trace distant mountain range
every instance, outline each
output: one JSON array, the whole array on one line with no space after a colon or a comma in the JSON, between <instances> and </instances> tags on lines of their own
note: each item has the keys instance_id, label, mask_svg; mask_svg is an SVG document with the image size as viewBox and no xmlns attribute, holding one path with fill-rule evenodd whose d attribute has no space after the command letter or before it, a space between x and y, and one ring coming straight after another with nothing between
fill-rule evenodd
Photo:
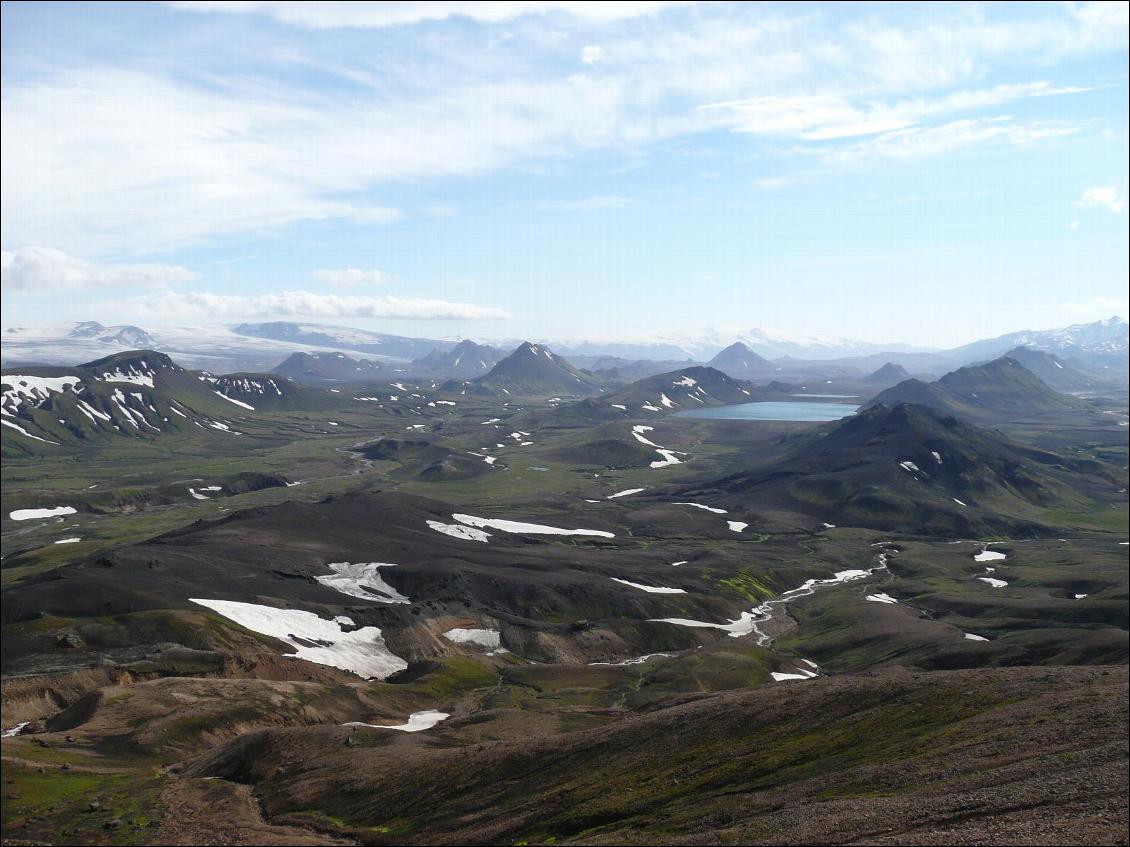
<instances>
[{"instance_id":1,"label":"distant mountain range","mask_svg":"<svg viewBox=\"0 0 1130 847\"><path fill-rule=\"evenodd\" d=\"M320 348L346 349L378 355L395 359L410 360L426 354L437 348L445 350L455 347L455 342L405 337L351 328L287 322L270 322L256 324L246 323L235 326L232 330L238 335L313 346Z\"/></svg>"},{"instance_id":2,"label":"distant mountain range","mask_svg":"<svg viewBox=\"0 0 1130 847\"><path fill-rule=\"evenodd\" d=\"M890 362L913 373L942 373L957 367L996 358L1020 346L1053 355L1077 369L1114 378L1127 370L1128 338L1127 322L1117 318L1049 330L1015 332L945 350L928 350L904 344L883 344L772 333L764 330L712 330L675 336L659 334L649 343L594 342L538 343L542 347L552 346L556 354L590 364L603 359L600 370L631 362L630 376L644 375L641 361L706 362L742 377L761 373L806 379L835 370L861 377ZM104 326L95 322L38 327L8 327L3 330L0 355L5 363L77 364L104 354L108 349L156 349L176 356L179 362L217 372L268 370L293 352L345 352L362 358L407 363L426 369L456 368L450 374L472 376L479 361L493 367L504 353L520 345L517 340L486 343L400 336L346 327L281 321L210 327L164 327L152 330L126 325ZM444 359L459 347L463 353Z\"/></svg>"}]
</instances>

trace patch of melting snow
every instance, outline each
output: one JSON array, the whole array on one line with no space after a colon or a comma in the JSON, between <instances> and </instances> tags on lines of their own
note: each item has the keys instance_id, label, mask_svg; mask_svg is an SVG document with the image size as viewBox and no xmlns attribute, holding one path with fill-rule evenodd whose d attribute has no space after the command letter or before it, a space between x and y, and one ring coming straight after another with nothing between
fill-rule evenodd
<instances>
[{"instance_id":1,"label":"patch of melting snow","mask_svg":"<svg viewBox=\"0 0 1130 847\"><path fill-rule=\"evenodd\" d=\"M642 433L653 431L654 427L643 425L636 425L632 427L632 432L637 441L648 446L655 448L659 446L642 435Z\"/></svg>"},{"instance_id":2,"label":"patch of melting snow","mask_svg":"<svg viewBox=\"0 0 1130 847\"><path fill-rule=\"evenodd\" d=\"M675 455L675 452L664 448L656 448L658 453L663 457L661 460L655 460L650 463L650 468L655 469L681 464L681 460Z\"/></svg>"},{"instance_id":3,"label":"patch of melting snow","mask_svg":"<svg viewBox=\"0 0 1130 847\"><path fill-rule=\"evenodd\" d=\"M978 562L998 561L1002 561L1007 558L1006 554L986 549L977 554L974 555L974 560Z\"/></svg>"},{"instance_id":4,"label":"patch of melting snow","mask_svg":"<svg viewBox=\"0 0 1130 847\"><path fill-rule=\"evenodd\" d=\"M740 533L748 526L748 522L735 521L731 520L727 522L729 530Z\"/></svg>"},{"instance_id":5,"label":"patch of melting snow","mask_svg":"<svg viewBox=\"0 0 1130 847\"><path fill-rule=\"evenodd\" d=\"M890 604L897 604L898 600L885 593L879 593L867 595L865 599L868 601Z\"/></svg>"},{"instance_id":6,"label":"patch of melting snow","mask_svg":"<svg viewBox=\"0 0 1130 847\"><path fill-rule=\"evenodd\" d=\"M506 652L501 645L500 632L494 629L478 628L455 628L442 633L444 638L454 643L467 644L475 644L495 653Z\"/></svg>"},{"instance_id":7,"label":"patch of melting snow","mask_svg":"<svg viewBox=\"0 0 1130 847\"><path fill-rule=\"evenodd\" d=\"M963 507L967 507L966 503L956 498L951 498L954 502Z\"/></svg>"},{"instance_id":8,"label":"patch of melting snow","mask_svg":"<svg viewBox=\"0 0 1130 847\"><path fill-rule=\"evenodd\" d=\"M772 679L777 682L793 680L805 680L817 677L819 675L813 671L804 669L796 669L795 673L777 672L771 672Z\"/></svg>"},{"instance_id":9,"label":"patch of melting snow","mask_svg":"<svg viewBox=\"0 0 1130 847\"><path fill-rule=\"evenodd\" d=\"M21 731L30 724L30 721L25 721L19 723L12 727L3 731L2 733L2 737L14 737L20 734Z\"/></svg>"},{"instance_id":10,"label":"patch of melting snow","mask_svg":"<svg viewBox=\"0 0 1130 847\"><path fill-rule=\"evenodd\" d=\"M20 407L25 400L34 406L39 407L54 393L59 393L83 385L79 376L45 377L12 374L2 376L2 383L12 386L8 391L4 391L0 403L0 410L6 415L11 414Z\"/></svg>"},{"instance_id":11,"label":"patch of melting snow","mask_svg":"<svg viewBox=\"0 0 1130 847\"><path fill-rule=\"evenodd\" d=\"M114 382L131 383L152 388L154 387L154 381L152 373L147 371L137 371L131 366L129 371L123 371L120 369L114 371L101 374L99 380L107 382ZM143 361L141 365L146 365Z\"/></svg>"},{"instance_id":12,"label":"patch of melting snow","mask_svg":"<svg viewBox=\"0 0 1130 847\"><path fill-rule=\"evenodd\" d=\"M54 544L65 544L78 543L82 541L81 537L70 537L55 541Z\"/></svg>"},{"instance_id":13,"label":"patch of melting snow","mask_svg":"<svg viewBox=\"0 0 1130 847\"><path fill-rule=\"evenodd\" d=\"M67 506L59 506L51 508L29 509L15 510L9 513L10 520L19 521L33 519L38 519L75 514L77 510L73 507Z\"/></svg>"},{"instance_id":14,"label":"patch of melting snow","mask_svg":"<svg viewBox=\"0 0 1130 847\"><path fill-rule=\"evenodd\" d=\"M400 725L380 725L354 721L340 724L344 727L360 727L393 730L407 732L417 732L429 729L448 718L450 714L435 710L425 710L411 713L407 722Z\"/></svg>"},{"instance_id":15,"label":"patch of melting snow","mask_svg":"<svg viewBox=\"0 0 1130 847\"><path fill-rule=\"evenodd\" d=\"M675 502L674 505L684 505L697 508L716 514L725 514L728 512L724 509L718 508L702 504L690 502Z\"/></svg>"},{"instance_id":16,"label":"patch of melting snow","mask_svg":"<svg viewBox=\"0 0 1130 847\"><path fill-rule=\"evenodd\" d=\"M39 437L28 432L22 427L10 421L0 419L0 424L15 430L21 434L29 438L46 443L58 445L60 443L51 440Z\"/></svg>"},{"instance_id":17,"label":"patch of melting snow","mask_svg":"<svg viewBox=\"0 0 1130 847\"><path fill-rule=\"evenodd\" d=\"M633 488L629 489L626 489L607 496L606 499L614 499L639 493L645 490L645 488Z\"/></svg>"},{"instance_id":18,"label":"patch of melting snow","mask_svg":"<svg viewBox=\"0 0 1130 847\"><path fill-rule=\"evenodd\" d=\"M204 494L199 493L196 489L190 487L188 490L190 494L194 499L201 500L208 500L211 498Z\"/></svg>"},{"instance_id":19,"label":"patch of melting snow","mask_svg":"<svg viewBox=\"0 0 1130 847\"><path fill-rule=\"evenodd\" d=\"M674 562L673 562L671 566L676 567L687 563L690 560L682 560Z\"/></svg>"},{"instance_id":20,"label":"patch of melting snow","mask_svg":"<svg viewBox=\"0 0 1130 847\"><path fill-rule=\"evenodd\" d=\"M1074 595L1074 599L1083 599L1089 596L1088 594L1084 593L1077 593L1075 594Z\"/></svg>"},{"instance_id":21,"label":"patch of melting snow","mask_svg":"<svg viewBox=\"0 0 1130 847\"><path fill-rule=\"evenodd\" d=\"M605 531L579 528L575 529L567 529L536 524L500 519L483 518L469 515L456 513L452 518L460 523L475 527L494 529L511 533L592 536L610 538L615 537L614 533Z\"/></svg>"},{"instance_id":22,"label":"patch of melting snow","mask_svg":"<svg viewBox=\"0 0 1130 847\"><path fill-rule=\"evenodd\" d=\"M674 656L674 653L668 653L660 652L658 653L653 653L631 658L617 662L590 662L588 666L610 666L617 667L637 665L645 663L653 658L670 657Z\"/></svg>"},{"instance_id":23,"label":"patch of melting snow","mask_svg":"<svg viewBox=\"0 0 1130 847\"><path fill-rule=\"evenodd\" d=\"M380 576L379 569L383 567L395 567L395 564L374 562L362 563L336 562L326 564L334 573L316 577L317 581L335 590L347 595L371 601L392 604L410 604L409 598L401 594Z\"/></svg>"},{"instance_id":24,"label":"patch of melting snow","mask_svg":"<svg viewBox=\"0 0 1130 847\"><path fill-rule=\"evenodd\" d=\"M809 579L797 588L785 592L756 606L749 612L742 612L738 619L730 620L725 624L721 624L678 618L650 619L655 622L662 622L688 627L720 629L729 633L731 637L740 637L756 632L758 637L756 642L758 646L763 646L771 641L771 636L761 630L758 625L772 619L774 607L783 606L799 597L811 595L819 589L862 579L887 568L887 553L879 553L876 558L877 563L875 567L868 569L853 569L837 572L829 579Z\"/></svg>"},{"instance_id":25,"label":"patch of melting snow","mask_svg":"<svg viewBox=\"0 0 1130 847\"><path fill-rule=\"evenodd\" d=\"M206 607L252 631L279 639L296 648L295 657L349 671L362 677L383 679L408 667L408 663L391 652L385 644L379 628L368 626L346 632L339 621L321 618L315 613L294 609L284 609L235 601L189 598L191 602Z\"/></svg>"},{"instance_id":26,"label":"patch of melting snow","mask_svg":"<svg viewBox=\"0 0 1130 847\"><path fill-rule=\"evenodd\" d=\"M1009 584L1005 581L997 578L989 577L975 577L980 581L984 582L990 585L991 587L996 588L1006 587Z\"/></svg>"},{"instance_id":27,"label":"patch of melting snow","mask_svg":"<svg viewBox=\"0 0 1130 847\"><path fill-rule=\"evenodd\" d=\"M481 530L459 524L448 524L433 520L429 520L425 523L432 529L440 533L465 540L479 541L485 543L489 540L490 534Z\"/></svg>"},{"instance_id":28,"label":"patch of melting snow","mask_svg":"<svg viewBox=\"0 0 1130 847\"><path fill-rule=\"evenodd\" d=\"M213 391L217 396L228 401L238 406L251 411L255 411L255 407L251 405L226 395L218 391Z\"/></svg>"},{"instance_id":29,"label":"patch of melting snow","mask_svg":"<svg viewBox=\"0 0 1130 847\"><path fill-rule=\"evenodd\" d=\"M982 642L986 642L990 640L988 638L971 633L963 633L965 639L975 641Z\"/></svg>"},{"instance_id":30,"label":"patch of melting snow","mask_svg":"<svg viewBox=\"0 0 1130 847\"><path fill-rule=\"evenodd\" d=\"M645 585L614 577L609 577L614 581L649 593L664 594L683 594L687 593L684 589L658 586L653 586Z\"/></svg>"}]
</instances>

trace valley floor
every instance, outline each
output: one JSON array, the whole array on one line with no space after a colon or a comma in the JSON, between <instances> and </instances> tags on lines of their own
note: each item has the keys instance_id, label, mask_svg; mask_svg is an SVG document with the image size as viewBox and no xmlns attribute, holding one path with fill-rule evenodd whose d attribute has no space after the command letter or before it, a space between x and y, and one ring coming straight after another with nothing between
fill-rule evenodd
<instances>
[{"instance_id":1,"label":"valley floor","mask_svg":"<svg viewBox=\"0 0 1130 847\"><path fill-rule=\"evenodd\" d=\"M1127 518L1125 429L1035 426L1012 433L1068 454L1046 504L996 490L967 512L900 453L882 459L896 482L923 496L860 497L853 509L892 508L893 528L829 514L839 490L817 486L798 496L732 502L689 495L740 469L752 475L819 436L811 423L652 419L591 423L549 403L519 409L494 399L460 397L437 406L423 388L412 405L244 415L238 437L217 433L102 447L81 457L6 458L3 468L3 844L985 844L1127 844ZM967 534L904 521L943 500L946 521L968 514ZM378 653L387 666L368 680L351 672ZM334 636L291 631L310 619Z\"/></svg>"}]
</instances>

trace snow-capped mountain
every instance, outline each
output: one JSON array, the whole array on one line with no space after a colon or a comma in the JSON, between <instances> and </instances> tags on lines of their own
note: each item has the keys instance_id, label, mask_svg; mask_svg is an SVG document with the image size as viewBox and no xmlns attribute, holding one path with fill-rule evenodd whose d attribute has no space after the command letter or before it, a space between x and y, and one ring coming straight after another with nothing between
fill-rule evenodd
<instances>
[{"instance_id":1,"label":"snow-capped mountain","mask_svg":"<svg viewBox=\"0 0 1130 847\"><path fill-rule=\"evenodd\" d=\"M554 346L566 355L615 355L631 358L708 360L736 342L740 342L753 352L769 360L786 356L799 359L833 359L889 352L926 352L935 348L924 348L896 342L873 343L838 337L823 337L755 328L724 326L670 333L659 332L650 336L648 340L634 343L618 342L603 343L590 341L557 341Z\"/></svg>"},{"instance_id":2,"label":"snow-capped mountain","mask_svg":"<svg viewBox=\"0 0 1130 847\"><path fill-rule=\"evenodd\" d=\"M1077 358L1081 356L1121 356L1125 358L1130 347L1127 322L1118 317L1112 317L1105 320L1042 331L1020 331L964 345L949 352L963 356L971 360L996 356L1016 347L1025 347L1056 355L1064 359Z\"/></svg>"}]
</instances>

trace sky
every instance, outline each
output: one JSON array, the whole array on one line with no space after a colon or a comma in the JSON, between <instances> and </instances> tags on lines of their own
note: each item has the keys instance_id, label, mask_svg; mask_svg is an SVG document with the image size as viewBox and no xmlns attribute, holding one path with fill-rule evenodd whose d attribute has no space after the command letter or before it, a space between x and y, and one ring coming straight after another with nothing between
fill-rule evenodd
<instances>
[{"instance_id":1,"label":"sky","mask_svg":"<svg viewBox=\"0 0 1130 847\"><path fill-rule=\"evenodd\" d=\"M1127 314L1128 5L1124 3L889 4L529 2L351 2L3 3L2 33L2 305L4 326L87 320L147 327L279 319L351 326L436 338L641 340L690 336L707 327L762 328L775 333L945 347L1021 329L1042 329Z\"/></svg>"}]
</instances>

